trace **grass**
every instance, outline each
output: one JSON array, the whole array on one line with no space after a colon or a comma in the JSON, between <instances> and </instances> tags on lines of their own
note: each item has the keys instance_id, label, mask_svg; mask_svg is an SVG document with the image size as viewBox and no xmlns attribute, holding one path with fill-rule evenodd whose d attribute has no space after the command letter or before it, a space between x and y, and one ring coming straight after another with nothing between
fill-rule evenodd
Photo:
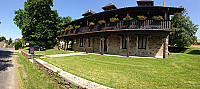
<instances>
[{"instance_id":1,"label":"grass","mask_svg":"<svg viewBox=\"0 0 200 89\"><path fill-rule=\"evenodd\" d=\"M22 55L18 53L16 54L20 57L16 59L18 60L17 61L19 65L19 67L17 67L19 74L20 77L19 80L20 89L31 89L29 88L36 89L57 89L61 88L60 85L59 85L55 82L50 79L47 74L46 75L43 71L39 70L39 67L37 67L33 64L28 61L29 60L21 56Z\"/></svg>"},{"instance_id":2,"label":"grass","mask_svg":"<svg viewBox=\"0 0 200 89\"><path fill-rule=\"evenodd\" d=\"M54 49L48 49L44 51L34 51L35 54L47 55L60 54L67 54L72 53L72 52L60 50ZM27 52L29 52L29 47L26 47L21 50L23 50Z\"/></svg>"},{"instance_id":3,"label":"grass","mask_svg":"<svg viewBox=\"0 0 200 89\"><path fill-rule=\"evenodd\" d=\"M200 62L197 60L200 60L200 55L196 54L186 54L194 50L200 50L197 48L193 48L193 47L189 49L188 49L186 53L172 53L170 57L165 59L145 59L126 57L116 57L101 55L83 55L71 56L55 58L44 58L43 60L48 62L68 72L73 74L84 78L104 85L110 87L119 89L124 88L128 89L129 88L159 88L161 89L166 88L170 89L177 88L200 88Z\"/></svg>"}]
</instances>

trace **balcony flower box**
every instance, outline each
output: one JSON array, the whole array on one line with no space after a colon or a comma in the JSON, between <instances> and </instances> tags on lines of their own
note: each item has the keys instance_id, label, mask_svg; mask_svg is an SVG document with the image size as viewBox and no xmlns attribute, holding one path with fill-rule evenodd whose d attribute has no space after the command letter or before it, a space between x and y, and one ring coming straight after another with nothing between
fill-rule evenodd
<instances>
[{"instance_id":1,"label":"balcony flower box","mask_svg":"<svg viewBox=\"0 0 200 89\"><path fill-rule=\"evenodd\" d=\"M101 20L97 22L100 24L101 26L101 24L105 24L106 23L105 20Z\"/></svg>"},{"instance_id":2,"label":"balcony flower box","mask_svg":"<svg viewBox=\"0 0 200 89\"><path fill-rule=\"evenodd\" d=\"M138 20L146 20L148 18L146 17L142 15L143 16L138 16Z\"/></svg>"},{"instance_id":3,"label":"balcony flower box","mask_svg":"<svg viewBox=\"0 0 200 89\"><path fill-rule=\"evenodd\" d=\"M80 25L74 27L77 29L80 28Z\"/></svg>"},{"instance_id":4,"label":"balcony flower box","mask_svg":"<svg viewBox=\"0 0 200 89\"><path fill-rule=\"evenodd\" d=\"M96 24L94 22L90 22L89 26L94 26Z\"/></svg>"},{"instance_id":5,"label":"balcony flower box","mask_svg":"<svg viewBox=\"0 0 200 89\"><path fill-rule=\"evenodd\" d=\"M127 17L123 18L123 21L129 21L133 19L133 18L129 16L125 16Z\"/></svg>"},{"instance_id":6,"label":"balcony flower box","mask_svg":"<svg viewBox=\"0 0 200 89\"><path fill-rule=\"evenodd\" d=\"M155 20L163 20L163 17L161 16L153 16L152 18Z\"/></svg>"},{"instance_id":7,"label":"balcony flower box","mask_svg":"<svg viewBox=\"0 0 200 89\"><path fill-rule=\"evenodd\" d=\"M73 30L74 29L72 25L70 25L64 30Z\"/></svg>"},{"instance_id":8,"label":"balcony flower box","mask_svg":"<svg viewBox=\"0 0 200 89\"><path fill-rule=\"evenodd\" d=\"M110 22L116 22L120 20L117 18L110 18Z\"/></svg>"}]
</instances>

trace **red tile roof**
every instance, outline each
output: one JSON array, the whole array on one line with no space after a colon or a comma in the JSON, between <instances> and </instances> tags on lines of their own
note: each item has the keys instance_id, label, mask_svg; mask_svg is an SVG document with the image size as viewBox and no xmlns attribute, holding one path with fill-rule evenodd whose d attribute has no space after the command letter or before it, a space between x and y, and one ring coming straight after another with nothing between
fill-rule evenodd
<instances>
[{"instance_id":1,"label":"red tile roof","mask_svg":"<svg viewBox=\"0 0 200 89\"><path fill-rule=\"evenodd\" d=\"M200 43L200 39L197 39L197 43Z\"/></svg>"}]
</instances>

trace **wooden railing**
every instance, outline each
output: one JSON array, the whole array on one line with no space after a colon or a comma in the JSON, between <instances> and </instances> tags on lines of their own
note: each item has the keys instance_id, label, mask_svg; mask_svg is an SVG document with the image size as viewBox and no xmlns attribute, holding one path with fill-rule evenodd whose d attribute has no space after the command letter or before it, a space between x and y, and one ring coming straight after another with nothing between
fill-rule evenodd
<instances>
[{"instance_id":1,"label":"wooden railing","mask_svg":"<svg viewBox=\"0 0 200 89\"><path fill-rule=\"evenodd\" d=\"M171 21L169 20L142 20L144 21L138 20L134 20L130 21L124 21L112 22L108 22L104 24L101 25L97 23L96 25L92 26L83 26L78 29L69 30L69 31L60 32L59 34L60 36L65 35L75 34L89 32L95 31L108 30L124 29L171 29Z\"/></svg>"}]
</instances>

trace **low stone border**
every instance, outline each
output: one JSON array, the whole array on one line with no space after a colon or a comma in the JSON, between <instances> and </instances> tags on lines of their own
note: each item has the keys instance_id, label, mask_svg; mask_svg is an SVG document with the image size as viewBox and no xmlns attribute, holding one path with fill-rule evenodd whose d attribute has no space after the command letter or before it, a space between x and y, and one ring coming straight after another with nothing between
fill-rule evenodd
<instances>
[{"instance_id":1,"label":"low stone border","mask_svg":"<svg viewBox=\"0 0 200 89\"><path fill-rule=\"evenodd\" d=\"M47 72L49 74L50 78L53 78L60 84L65 88L71 88L75 87L79 89L114 89L112 88L111 88L98 84L88 80L82 78L71 74L62 70L63 69L57 68L57 67L46 62L40 59L38 59L32 57L38 56L42 56L41 55L37 55L29 54L24 51L21 51L22 55L28 58L30 58L31 61L32 62L42 70ZM33 60L33 62L31 59L33 58Z\"/></svg>"},{"instance_id":2,"label":"low stone border","mask_svg":"<svg viewBox=\"0 0 200 89\"><path fill-rule=\"evenodd\" d=\"M42 56L44 55L34 54L30 54L22 50L23 51L20 51L22 55L29 59L33 59L33 58L38 56Z\"/></svg>"},{"instance_id":3,"label":"low stone border","mask_svg":"<svg viewBox=\"0 0 200 89\"><path fill-rule=\"evenodd\" d=\"M49 64L46 62L42 60L34 58L33 63L38 66L43 70L47 71L50 75L56 75L59 77L56 80L59 82L57 83L62 83L62 85L63 85L67 88L72 88L74 86L78 88L85 89L113 89L93 82L87 80L80 77L78 77L62 70L63 69L58 68L53 65Z\"/></svg>"}]
</instances>

